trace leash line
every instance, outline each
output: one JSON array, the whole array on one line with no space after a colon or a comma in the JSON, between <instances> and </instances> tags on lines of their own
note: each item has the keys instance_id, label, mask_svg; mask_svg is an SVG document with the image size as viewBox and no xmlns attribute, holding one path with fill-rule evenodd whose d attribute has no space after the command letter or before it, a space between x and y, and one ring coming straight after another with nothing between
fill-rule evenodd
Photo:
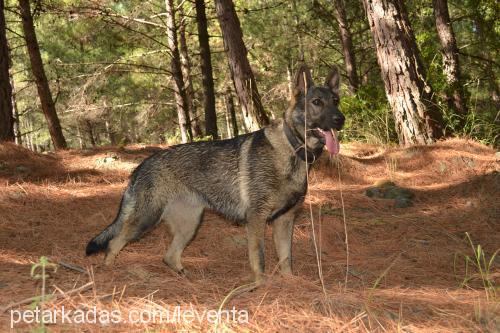
<instances>
[{"instance_id":1,"label":"leash line","mask_svg":"<svg viewBox=\"0 0 500 333\"><path fill-rule=\"evenodd\" d=\"M318 275L321 283L323 293L326 298L327 294L325 285L324 280L321 262L316 238L314 220L312 205L311 200L309 200L309 207L311 223L312 235L315 252L318 271ZM304 86L304 142L304 146L307 147L307 90L308 90L306 74L307 73L303 72ZM309 188L309 165L307 155L309 154L305 153L306 171L306 180ZM309 191L307 196L310 196Z\"/></svg>"}]
</instances>

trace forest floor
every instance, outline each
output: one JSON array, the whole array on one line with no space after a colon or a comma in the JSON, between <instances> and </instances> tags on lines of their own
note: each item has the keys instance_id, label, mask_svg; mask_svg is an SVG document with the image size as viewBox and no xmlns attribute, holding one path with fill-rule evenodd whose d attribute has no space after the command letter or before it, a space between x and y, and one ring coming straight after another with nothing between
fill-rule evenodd
<instances>
[{"instance_id":1,"label":"forest floor","mask_svg":"<svg viewBox=\"0 0 500 333\"><path fill-rule=\"evenodd\" d=\"M8 331L13 323L15 332L39 329L37 324L17 323L21 310L29 311L31 300L19 306L14 303L41 294L42 282L29 276L31 268L43 255L56 263L61 262L85 268L89 274L62 267L54 273L50 267L46 285L47 293L55 293L44 305L44 310L89 311L96 307L99 316L115 309L124 321L130 315L146 317L149 310L165 311L195 311L205 319L192 318L188 312L186 322L160 323L158 318L141 324L128 322L112 323L93 323L92 313L85 324L77 318L46 325L49 331L200 331L213 330L247 332L281 331L336 332L344 331L459 332L500 332L500 254L482 274L470 262L466 271L466 256L475 257L467 233L475 246L480 245L488 260L500 246L500 160L493 149L471 141L453 139L433 145L407 148L387 147L355 143L343 145L340 158L332 163L325 156L312 171L308 196L294 233L294 277L280 278L269 229L266 238L266 257L268 282L258 290L235 297L224 308L237 310L231 314L221 312L221 321L214 324L214 317L207 321L206 310L217 310L228 292L251 279L243 228L208 212L197 236L184 252L183 263L191 274L187 278L176 275L161 262L169 242L168 230L163 224L121 251L113 268L102 267L102 255L84 257L84 250L87 242L113 220L131 170L159 147L128 146L124 148L110 147L80 151L72 150L54 154L37 154L11 144L0 145L0 330ZM397 209L393 200L366 197L365 190L380 180L390 180L414 193L413 206ZM313 211L316 241L319 250L324 288L318 276L318 262L311 237L310 203ZM487 279L494 287L484 288Z\"/></svg>"}]
</instances>

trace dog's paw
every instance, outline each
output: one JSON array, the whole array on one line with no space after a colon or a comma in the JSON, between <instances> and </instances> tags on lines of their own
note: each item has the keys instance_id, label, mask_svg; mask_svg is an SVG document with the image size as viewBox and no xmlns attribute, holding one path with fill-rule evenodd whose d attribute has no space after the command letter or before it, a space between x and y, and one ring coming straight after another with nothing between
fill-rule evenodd
<instances>
[{"instance_id":1,"label":"dog's paw","mask_svg":"<svg viewBox=\"0 0 500 333\"><path fill-rule=\"evenodd\" d=\"M176 273L180 276L188 279L192 277L192 275L187 269L183 268Z\"/></svg>"}]
</instances>

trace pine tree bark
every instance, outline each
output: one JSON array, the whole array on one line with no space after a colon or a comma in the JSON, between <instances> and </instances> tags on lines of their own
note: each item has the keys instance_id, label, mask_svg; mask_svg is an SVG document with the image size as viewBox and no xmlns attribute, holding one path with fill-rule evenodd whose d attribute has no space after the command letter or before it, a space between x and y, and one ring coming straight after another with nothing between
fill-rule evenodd
<instances>
[{"instance_id":1,"label":"pine tree bark","mask_svg":"<svg viewBox=\"0 0 500 333\"><path fill-rule=\"evenodd\" d=\"M32 112L27 110L23 118L23 128L27 129L26 140L26 146L31 150L36 151L36 145L34 144L33 135L33 127L31 119L32 118L31 113Z\"/></svg>"},{"instance_id":2,"label":"pine tree bark","mask_svg":"<svg viewBox=\"0 0 500 333\"><path fill-rule=\"evenodd\" d=\"M433 0L434 13L437 32L442 50L441 50L443 61L443 69L449 88L449 93L447 97L449 106L460 116L462 124L464 120L464 116L468 113L466 102L464 96L463 86L461 82L461 79L458 54L459 54L454 32L448 9L448 0Z\"/></svg>"},{"instance_id":3,"label":"pine tree bark","mask_svg":"<svg viewBox=\"0 0 500 333\"><path fill-rule=\"evenodd\" d=\"M19 4L25 41L26 41L32 72L36 83L38 93L40 100L43 113L47 122L50 135L56 150L67 148L67 144L63 134L59 119L52 96L47 78L44 69L33 21L29 0L19 0Z\"/></svg>"},{"instance_id":4,"label":"pine tree bark","mask_svg":"<svg viewBox=\"0 0 500 333\"><path fill-rule=\"evenodd\" d=\"M239 20L236 13L232 0L215 0L217 14L220 26L222 31L224 43L235 88L242 109L244 121L249 130L254 131L264 126L269 124L269 119L263 107L254 76L247 57L247 50L243 40L243 36Z\"/></svg>"},{"instance_id":5,"label":"pine tree bark","mask_svg":"<svg viewBox=\"0 0 500 333\"><path fill-rule=\"evenodd\" d=\"M93 148L94 147L96 146L96 142L94 134L93 126L90 120L86 119L88 120L85 120L86 129L88 138Z\"/></svg>"},{"instance_id":6,"label":"pine tree bark","mask_svg":"<svg viewBox=\"0 0 500 333\"><path fill-rule=\"evenodd\" d=\"M6 25L4 13L4 0L0 0L0 142L5 141L14 141L15 137L14 132L14 125L12 97L12 87L10 81L9 69L10 65L10 54L7 42L6 31Z\"/></svg>"},{"instance_id":7,"label":"pine tree bark","mask_svg":"<svg viewBox=\"0 0 500 333\"><path fill-rule=\"evenodd\" d=\"M359 86L359 78L357 72L355 54L353 45L351 32L348 25L344 2L343 0L334 0L335 17L339 25L340 37L344 59L346 71L348 77L350 90L354 93L358 90Z\"/></svg>"},{"instance_id":8,"label":"pine tree bark","mask_svg":"<svg viewBox=\"0 0 500 333\"><path fill-rule=\"evenodd\" d=\"M175 17L175 8L172 0L165 0L167 31L168 43L171 55L171 70L173 78L175 82L174 89L177 108L178 118L181 135L181 139L183 143L192 141L192 132L189 114L189 107L186 93L184 77L183 76L177 37L177 27Z\"/></svg>"},{"instance_id":9,"label":"pine tree bark","mask_svg":"<svg viewBox=\"0 0 500 333\"><path fill-rule=\"evenodd\" d=\"M205 0L195 0L198 35L200 50L202 82L204 97L205 132L206 136L210 136L214 139L218 138L217 117L215 103L215 96L212 65L211 60L211 53L209 43L209 39L205 4Z\"/></svg>"},{"instance_id":10,"label":"pine tree bark","mask_svg":"<svg viewBox=\"0 0 500 333\"><path fill-rule=\"evenodd\" d=\"M198 138L203 136L200 125L195 103L195 97L191 74L191 62L186 36L186 18L184 15L182 0L181 2L178 7L179 13L179 46L182 71L185 82L185 88L190 117L193 136Z\"/></svg>"},{"instance_id":11,"label":"pine tree bark","mask_svg":"<svg viewBox=\"0 0 500 333\"><path fill-rule=\"evenodd\" d=\"M106 118L105 123L105 127L107 136L109 141L110 141L110 145L114 146L117 143L116 138L116 133L113 127L110 123Z\"/></svg>"},{"instance_id":12,"label":"pine tree bark","mask_svg":"<svg viewBox=\"0 0 500 333\"><path fill-rule=\"evenodd\" d=\"M16 144L21 145L23 144L22 134L21 132L20 115L19 115L17 103L16 98L16 93L14 79L12 75L10 75L10 82L12 90L12 98L13 118L13 125L15 140Z\"/></svg>"},{"instance_id":13,"label":"pine tree bark","mask_svg":"<svg viewBox=\"0 0 500 333\"><path fill-rule=\"evenodd\" d=\"M378 61L388 100L394 115L399 141L402 145L415 144L429 144L443 136L443 121L442 116L432 100L433 93L431 88L425 81L425 72L412 29L409 22L403 0L363 0L373 38L376 48Z\"/></svg>"},{"instance_id":14,"label":"pine tree bark","mask_svg":"<svg viewBox=\"0 0 500 333\"><path fill-rule=\"evenodd\" d=\"M229 124L228 129L230 128L232 129L232 137L234 137L238 136L238 126L236 116L232 92L230 88L228 87L227 87L224 98L225 98L226 110L227 119ZM228 131L230 134L229 129Z\"/></svg>"},{"instance_id":15,"label":"pine tree bark","mask_svg":"<svg viewBox=\"0 0 500 333\"><path fill-rule=\"evenodd\" d=\"M84 142L80 127L80 122L78 119L76 123L77 136L79 143L80 149L82 149L86 148L85 141Z\"/></svg>"}]
</instances>

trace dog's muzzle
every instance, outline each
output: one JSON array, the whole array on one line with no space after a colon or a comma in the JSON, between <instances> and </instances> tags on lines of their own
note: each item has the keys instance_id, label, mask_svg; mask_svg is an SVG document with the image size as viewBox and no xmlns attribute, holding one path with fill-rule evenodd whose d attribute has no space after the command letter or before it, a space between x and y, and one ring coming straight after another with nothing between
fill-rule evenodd
<instances>
[{"instance_id":1,"label":"dog's muzzle","mask_svg":"<svg viewBox=\"0 0 500 333\"><path fill-rule=\"evenodd\" d=\"M317 132L321 138L324 144L331 155L335 155L339 153L340 149L340 146L338 138L337 131L341 129L344 125L345 119L344 115L340 113L336 113L330 118L331 122L328 129L317 128Z\"/></svg>"},{"instance_id":2,"label":"dog's muzzle","mask_svg":"<svg viewBox=\"0 0 500 333\"><path fill-rule=\"evenodd\" d=\"M337 130L341 130L345 122L345 116L341 113L337 113L332 116L332 124L331 128Z\"/></svg>"}]
</instances>

